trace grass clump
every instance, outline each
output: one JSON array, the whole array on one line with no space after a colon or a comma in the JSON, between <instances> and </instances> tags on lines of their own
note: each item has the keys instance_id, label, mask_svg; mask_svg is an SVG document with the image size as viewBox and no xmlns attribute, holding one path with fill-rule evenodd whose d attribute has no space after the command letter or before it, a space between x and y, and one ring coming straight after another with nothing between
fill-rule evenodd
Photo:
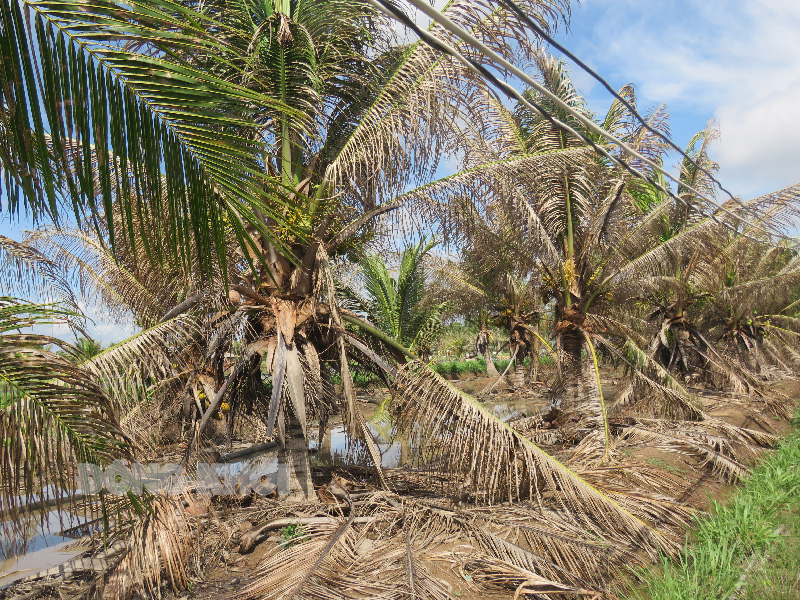
<instances>
[{"instance_id":1,"label":"grass clump","mask_svg":"<svg viewBox=\"0 0 800 600\"><path fill-rule=\"evenodd\" d=\"M486 362L484 358L480 357L474 359L462 360L439 361L431 365L432 370L442 376L447 377L451 377L464 374L481 375L486 375ZM493 361L497 370L502 373L510 363L509 359L498 359ZM542 355L539 361L541 365L550 365L554 364L552 356ZM526 357L524 361L524 368L530 368L530 358Z\"/></svg>"},{"instance_id":2,"label":"grass clump","mask_svg":"<svg viewBox=\"0 0 800 600\"><path fill-rule=\"evenodd\" d=\"M769 459L758 466L727 505L714 504L712 514L699 520L688 544L677 561L662 559L661 570L643 574L644 584L641 590L632 592L631 598L658 600L725 600L734 597L738 600L800 599L800 431L795 430Z\"/></svg>"}]
</instances>

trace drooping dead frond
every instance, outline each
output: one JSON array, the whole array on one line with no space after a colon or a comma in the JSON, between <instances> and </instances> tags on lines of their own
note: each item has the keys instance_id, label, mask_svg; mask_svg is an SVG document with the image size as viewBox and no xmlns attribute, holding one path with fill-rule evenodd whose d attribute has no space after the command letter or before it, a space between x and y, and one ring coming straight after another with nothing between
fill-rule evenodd
<instances>
[{"instance_id":1,"label":"drooping dead frond","mask_svg":"<svg viewBox=\"0 0 800 600\"><path fill-rule=\"evenodd\" d=\"M101 301L111 317L123 320L133 314L144 327L154 326L166 312L185 298L196 292L199 279L198 273L187 272L181 264L160 263L147 255L146 248L123 244L113 251L98 237L80 229L62 228L45 228L29 233L26 243L59 265L62 270L71 276L70 281L87 301ZM160 227L162 223L150 223L141 226L150 229Z\"/></svg>"},{"instance_id":2,"label":"drooping dead frond","mask_svg":"<svg viewBox=\"0 0 800 600\"><path fill-rule=\"evenodd\" d=\"M77 358L78 351L60 340L31 333L15 333L31 327L64 322L63 314L51 307L23 303L10 298L0 298L0 438L3 442L0 446L0 516L4 519L15 515L21 506L32 501L36 495L67 501L74 491L72 476L77 463L106 464L126 452L125 439L118 425L116 411L92 374L68 358ZM51 345L60 347L69 357L62 356L44 348Z\"/></svg>"},{"instance_id":3,"label":"drooping dead frond","mask_svg":"<svg viewBox=\"0 0 800 600\"><path fill-rule=\"evenodd\" d=\"M17 242L5 236L0 235L0 296L9 296L33 298L43 301L57 301L69 307L78 316L81 312L65 271L62 266L26 242ZM58 296L53 298L54 290Z\"/></svg>"},{"instance_id":4,"label":"drooping dead frond","mask_svg":"<svg viewBox=\"0 0 800 600\"><path fill-rule=\"evenodd\" d=\"M201 333L201 325L195 317L188 315L183 315L139 333L105 350L84 364L84 368L98 377L109 389L116 401L130 408L132 402L142 399L147 389L155 384L164 385L187 368L186 357L192 355L192 350L197 351L198 337Z\"/></svg>"},{"instance_id":5,"label":"drooping dead frond","mask_svg":"<svg viewBox=\"0 0 800 600\"><path fill-rule=\"evenodd\" d=\"M660 393L668 408L680 411L689 418L704 419L703 412L695 397L677 381L671 374L636 345L632 339L625 340L624 354L620 353L614 346L597 336L595 339L601 342L609 351L622 357L635 371L634 378L635 382L649 387Z\"/></svg>"},{"instance_id":6,"label":"drooping dead frond","mask_svg":"<svg viewBox=\"0 0 800 600\"><path fill-rule=\"evenodd\" d=\"M734 480L745 476L749 471L746 462L757 456L766 448L774 446L776 439L773 435L733 426L718 420L707 420L702 422L670 421L651 419L638 419L636 425L626 426L620 434L620 438L630 443L646 443L673 450L688 451L699 457L703 464L711 467L713 473L721 476L727 480Z\"/></svg>"},{"instance_id":7,"label":"drooping dead frond","mask_svg":"<svg viewBox=\"0 0 800 600\"><path fill-rule=\"evenodd\" d=\"M190 554L195 543L195 534L189 522L189 516L183 509L181 497L156 496L145 500L141 514L134 518L134 524L126 537L128 553L108 576L103 597L114 600L124 600L138 591L158 598L162 598L162 582L166 582L173 593L179 593L188 587L188 570Z\"/></svg>"},{"instance_id":8,"label":"drooping dead frond","mask_svg":"<svg viewBox=\"0 0 800 600\"><path fill-rule=\"evenodd\" d=\"M403 394L402 423L414 435L421 454L435 472L459 475L457 483L460 494L469 489L476 498L492 501L525 497L541 503L543 493L558 490L558 498L574 521L603 535L619 535L640 545L654 556L659 550L672 551L672 543L662 534L652 529L634 514L582 479L510 427L500 421L473 399L450 385L435 373L412 366L400 372L396 381Z\"/></svg>"},{"instance_id":9,"label":"drooping dead frond","mask_svg":"<svg viewBox=\"0 0 800 600\"><path fill-rule=\"evenodd\" d=\"M515 597L548 597L568 594L574 597L597 596L600 592L596 590L590 590L573 587L549 580L533 572L502 560L489 556L476 556L471 546L460 550L457 548L453 553L461 572L470 580L493 589L506 590L509 594L513 589Z\"/></svg>"}]
</instances>

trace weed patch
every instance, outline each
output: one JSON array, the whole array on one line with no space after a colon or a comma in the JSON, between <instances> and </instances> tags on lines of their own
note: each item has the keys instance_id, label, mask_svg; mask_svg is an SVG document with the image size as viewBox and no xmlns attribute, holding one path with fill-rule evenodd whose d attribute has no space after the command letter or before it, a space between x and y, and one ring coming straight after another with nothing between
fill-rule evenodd
<instances>
[{"instance_id":1,"label":"weed patch","mask_svg":"<svg viewBox=\"0 0 800 600\"><path fill-rule=\"evenodd\" d=\"M628 598L639 600L725 600L734 597L739 600L800 599L800 467L800 431L795 430L768 459L758 466L730 502L724 506L715 502L711 513L698 521L687 546L675 562L664 557L660 569L640 574L645 583L639 591L633 590Z\"/></svg>"}]
</instances>

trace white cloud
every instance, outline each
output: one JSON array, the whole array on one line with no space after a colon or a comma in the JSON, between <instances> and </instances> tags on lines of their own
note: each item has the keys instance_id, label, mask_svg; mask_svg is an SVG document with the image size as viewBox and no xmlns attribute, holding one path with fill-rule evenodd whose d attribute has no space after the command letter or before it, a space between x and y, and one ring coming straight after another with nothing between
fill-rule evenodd
<instances>
[{"instance_id":1,"label":"white cloud","mask_svg":"<svg viewBox=\"0 0 800 600\"><path fill-rule=\"evenodd\" d=\"M106 346L119 342L130 337L139 330L133 323L133 318L122 320L121 322L117 319L112 319L109 314L107 309L95 303L89 305L79 301L80 308L88 318L86 329L87 333L94 339Z\"/></svg>"},{"instance_id":2,"label":"white cloud","mask_svg":"<svg viewBox=\"0 0 800 600\"><path fill-rule=\"evenodd\" d=\"M680 115L672 123L676 143L685 143L693 131L701 130L710 116L719 120L722 135L714 150L713 157L720 162L723 182L736 193L749 197L777 189L800 181L796 158L800 153L800 57L800 3L795 0L683 0L585 0L573 9L572 34L562 38L581 57L595 63L598 71L618 87L627 82L636 84L641 106L667 102L671 111ZM608 96L601 96L599 86L580 87L599 108L607 106Z\"/></svg>"},{"instance_id":3,"label":"white cloud","mask_svg":"<svg viewBox=\"0 0 800 600\"><path fill-rule=\"evenodd\" d=\"M800 115L796 115L800 102L800 80L793 89L761 99L752 106L742 106L732 102L723 106L716 112L721 125L721 139L716 148L717 159L722 166L721 175L738 184L739 188L756 194L777 189L800 182ZM767 188L763 189L762 181L771 182Z\"/></svg>"},{"instance_id":4,"label":"white cloud","mask_svg":"<svg viewBox=\"0 0 800 600\"><path fill-rule=\"evenodd\" d=\"M93 339L107 346L117 343L134 335L139 329L134 324L132 319L112 320L107 309L95 303L88 304L80 300L77 305L87 317L84 327L85 332ZM75 343L75 334L67 323L52 323L54 324L38 325L32 328L31 332L52 337L71 343Z\"/></svg>"}]
</instances>

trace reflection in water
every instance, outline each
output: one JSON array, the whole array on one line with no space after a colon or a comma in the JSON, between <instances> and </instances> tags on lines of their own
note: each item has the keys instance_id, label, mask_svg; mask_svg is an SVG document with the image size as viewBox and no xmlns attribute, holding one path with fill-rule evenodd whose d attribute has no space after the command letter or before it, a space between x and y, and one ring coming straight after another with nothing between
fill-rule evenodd
<instances>
[{"instance_id":1,"label":"reflection in water","mask_svg":"<svg viewBox=\"0 0 800 600\"><path fill-rule=\"evenodd\" d=\"M83 549L65 550L65 546L76 540L58 534L63 530L86 523L86 518L63 511L48 511L43 523L38 513L31 514L21 525L12 527L7 521L0 526L0 586L4 586L16 580L57 565L80 553Z\"/></svg>"},{"instance_id":2,"label":"reflection in water","mask_svg":"<svg viewBox=\"0 0 800 600\"><path fill-rule=\"evenodd\" d=\"M78 554L81 550L65 552L63 547L73 540L57 533L85 522L84 518L61 511L50 511L43 527L38 515L34 515L21 529L0 525L0 586L6 585L14 580L59 564ZM268 495L276 491L280 497L289 493L289 465L279 461L277 452L273 451L250 457L239 462L214 466L214 477L230 484L229 493L247 493L251 487L258 493ZM345 466L369 463L365 446L357 441L351 442L343 424L328 426L321 447L313 427L309 427L311 456L310 463L317 466ZM396 427L390 419L376 416L367 426L375 441L381 455L381 463L384 468L398 468L412 463L410 445L406 436L398 436ZM504 421L531 414L539 407L527 402L509 402L505 403L488 403L484 406L497 417Z\"/></svg>"},{"instance_id":3,"label":"reflection in water","mask_svg":"<svg viewBox=\"0 0 800 600\"><path fill-rule=\"evenodd\" d=\"M316 444L312 445L312 450L318 448L317 452L312 455L311 464L318 466L347 466L361 464L365 464L367 450L363 444L356 440L351 443L346 431L345 426L340 424L332 427L327 431L321 447ZM396 437L396 432L393 427L389 432L381 432L382 427L377 427L371 423L366 424L375 441L381 456L381 463L384 468L396 468L409 462L408 441Z\"/></svg>"},{"instance_id":4,"label":"reflection in water","mask_svg":"<svg viewBox=\"0 0 800 600\"><path fill-rule=\"evenodd\" d=\"M312 434L309 447L313 451L317 451L311 458L312 465L323 466L347 466L368 463L366 447L356 440L351 444L344 425L329 426L320 447L317 438ZM396 426L382 414L376 413L375 417L366 424L375 441L381 455L383 468L396 468L411 464L410 445L406 437L398 436ZM484 406L494 415L503 422L531 415L540 410L544 403L532 404L528 399L518 402L488 403Z\"/></svg>"},{"instance_id":5,"label":"reflection in water","mask_svg":"<svg viewBox=\"0 0 800 600\"><path fill-rule=\"evenodd\" d=\"M4 561L10 557L32 552L72 540L72 538L58 534L65 529L71 528L85 523L87 519L64 511L53 510L48 513L43 524L39 513L32 514L18 526L13 526L5 521L0 527L0 560Z\"/></svg>"}]
</instances>

